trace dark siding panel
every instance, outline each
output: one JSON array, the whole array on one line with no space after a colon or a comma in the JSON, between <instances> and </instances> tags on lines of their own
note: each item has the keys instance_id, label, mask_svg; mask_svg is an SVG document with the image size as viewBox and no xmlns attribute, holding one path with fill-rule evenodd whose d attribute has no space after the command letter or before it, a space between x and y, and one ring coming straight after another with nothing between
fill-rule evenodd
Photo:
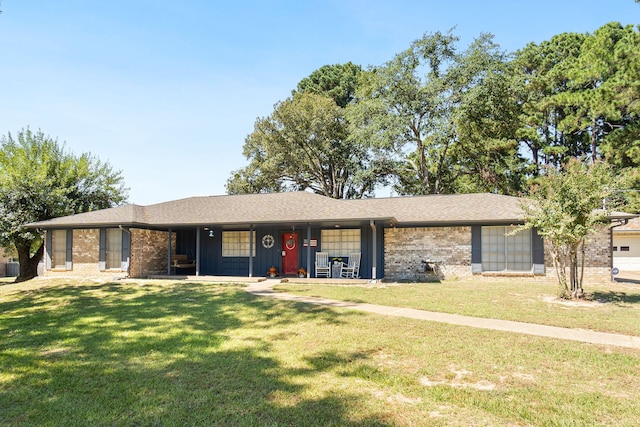
<instances>
[{"instance_id":1,"label":"dark siding panel","mask_svg":"<svg viewBox=\"0 0 640 427\"><path fill-rule=\"evenodd\" d=\"M361 278L371 278L372 260L373 252L373 239L371 227L367 225L367 226L362 227L360 232L361 236L361 261L360 265L359 274Z\"/></svg>"},{"instance_id":2,"label":"dark siding panel","mask_svg":"<svg viewBox=\"0 0 640 427\"><path fill-rule=\"evenodd\" d=\"M100 229L99 244L99 269L102 270L106 269L106 230L102 228Z\"/></svg>"},{"instance_id":3,"label":"dark siding panel","mask_svg":"<svg viewBox=\"0 0 640 427\"><path fill-rule=\"evenodd\" d=\"M542 237L538 234L537 229L531 229L532 235L532 256L533 264L537 264L544 265L544 243Z\"/></svg>"},{"instance_id":4,"label":"dark siding panel","mask_svg":"<svg viewBox=\"0 0 640 427\"><path fill-rule=\"evenodd\" d=\"M280 272L282 267L281 246L281 233L280 229L273 227L255 228L256 254L254 265L254 275L259 277L266 276L268 269L272 266L276 267ZM274 240L274 245L270 248L265 248L262 243L262 240L265 235L271 235ZM300 242L303 241L302 233L300 233ZM299 253L299 261L301 259ZM306 229L304 233L306 236Z\"/></svg>"},{"instance_id":5,"label":"dark siding panel","mask_svg":"<svg viewBox=\"0 0 640 427\"><path fill-rule=\"evenodd\" d=\"M198 231L200 234L200 274L205 275L223 275L221 267L220 269L221 261L221 229L212 229L214 232L214 237L209 237L209 232L205 230L201 229ZM194 249L195 247L195 239L194 241Z\"/></svg>"},{"instance_id":6,"label":"dark siding panel","mask_svg":"<svg viewBox=\"0 0 640 427\"><path fill-rule=\"evenodd\" d=\"M385 228L378 225L377 232L377 237L378 241L377 248L377 279L384 278L385 273L384 264L385 260L384 255L384 234Z\"/></svg>"},{"instance_id":7,"label":"dark siding panel","mask_svg":"<svg viewBox=\"0 0 640 427\"><path fill-rule=\"evenodd\" d=\"M481 226L475 225L471 227L471 264L482 264L482 253L481 230Z\"/></svg>"},{"instance_id":8,"label":"dark siding panel","mask_svg":"<svg viewBox=\"0 0 640 427\"><path fill-rule=\"evenodd\" d=\"M214 229L214 238L209 237L209 232L200 229L201 242L200 275L220 275L249 276L249 257L222 257L221 229ZM253 266L253 275L258 277L265 276L272 265L282 272L282 259L281 255L282 235L291 231L283 227L259 227L255 230L255 242L256 254ZM317 241L318 245L311 248L311 265L307 265L307 247L303 245L307 236L307 228L295 229L299 236L298 264L309 272L311 277L315 277L314 265L316 252L321 250L321 228L313 227L311 231L311 239ZM361 228L361 241L362 259L360 269L360 275L364 278L371 278L372 234L369 224ZM193 250L195 260L195 233L188 230L177 231L176 244L178 253L185 253L191 256L190 250ZM378 262L377 269L379 278L384 276L384 228L378 227L376 236L378 244L377 251ZM266 249L262 244L262 238L268 234L274 237L274 246Z\"/></svg>"},{"instance_id":9,"label":"dark siding panel","mask_svg":"<svg viewBox=\"0 0 640 427\"><path fill-rule=\"evenodd\" d=\"M187 255L190 260L196 260L196 229L190 230L175 230L176 234L176 254L180 254ZM212 239L208 237L208 233L204 233L201 236L201 245L205 238L208 239Z\"/></svg>"},{"instance_id":10,"label":"dark siding panel","mask_svg":"<svg viewBox=\"0 0 640 427\"><path fill-rule=\"evenodd\" d=\"M131 235L129 231L122 230L122 257L121 261L126 264L129 260L131 249Z\"/></svg>"},{"instance_id":11,"label":"dark siding panel","mask_svg":"<svg viewBox=\"0 0 640 427\"><path fill-rule=\"evenodd\" d=\"M66 235L66 260L67 268L70 269L72 268L73 240L73 229L68 229Z\"/></svg>"},{"instance_id":12,"label":"dark siding panel","mask_svg":"<svg viewBox=\"0 0 640 427\"><path fill-rule=\"evenodd\" d=\"M52 267L52 230L48 230L46 234L46 269L50 270Z\"/></svg>"}]
</instances>

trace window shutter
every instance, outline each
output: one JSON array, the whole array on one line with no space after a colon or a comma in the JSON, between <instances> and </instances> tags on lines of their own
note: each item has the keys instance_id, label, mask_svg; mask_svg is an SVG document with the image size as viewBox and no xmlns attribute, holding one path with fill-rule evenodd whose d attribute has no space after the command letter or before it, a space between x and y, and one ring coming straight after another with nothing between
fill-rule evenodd
<instances>
[{"instance_id":1,"label":"window shutter","mask_svg":"<svg viewBox=\"0 0 640 427\"><path fill-rule=\"evenodd\" d=\"M531 231L532 243L532 253L533 271L534 275L545 275L544 249L544 242L541 236L538 234L537 229L533 228Z\"/></svg>"},{"instance_id":2,"label":"window shutter","mask_svg":"<svg viewBox=\"0 0 640 427\"><path fill-rule=\"evenodd\" d=\"M99 243L99 270L106 270L106 230L101 228L100 230Z\"/></svg>"},{"instance_id":3,"label":"window shutter","mask_svg":"<svg viewBox=\"0 0 640 427\"><path fill-rule=\"evenodd\" d=\"M471 267L472 273L482 273L482 243L481 239L482 233L482 229L480 225L475 225L471 227Z\"/></svg>"},{"instance_id":4,"label":"window shutter","mask_svg":"<svg viewBox=\"0 0 640 427\"><path fill-rule=\"evenodd\" d=\"M46 233L46 240L45 245L46 249L45 262L45 266L47 270L51 270L52 266L52 230L47 230Z\"/></svg>"},{"instance_id":5,"label":"window shutter","mask_svg":"<svg viewBox=\"0 0 640 427\"><path fill-rule=\"evenodd\" d=\"M122 270L128 271L129 265L130 254L131 244L131 236L130 231L122 230Z\"/></svg>"},{"instance_id":6,"label":"window shutter","mask_svg":"<svg viewBox=\"0 0 640 427\"><path fill-rule=\"evenodd\" d=\"M68 270L72 270L73 264L72 265L73 243L73 231L74 230L70 229L66 231L66 269Z\"/></svg>"}]
</instances>

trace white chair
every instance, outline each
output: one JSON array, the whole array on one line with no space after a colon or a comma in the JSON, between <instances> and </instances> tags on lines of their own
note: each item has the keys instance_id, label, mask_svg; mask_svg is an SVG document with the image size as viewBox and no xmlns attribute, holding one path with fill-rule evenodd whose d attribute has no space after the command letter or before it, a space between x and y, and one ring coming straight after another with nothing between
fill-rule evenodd
<instances>
[{"instance_id":1,"label":"white chair","mask_svg":"<svg viewBox=\"0 0 640 427\"><path fill-rule=\"evenodd\" d=\"M329 264L328 252L316 252L315 271L315 277L331 277L331 268Z\"/></svg>"},{"instance_id":2,"label":"white chair","mask_svg":"<svg viewBox=\"0 0 640 427\"><path fill-rule=\"evenodd\" d=\"M353 253L349 255L348 264L343 263L340 276L346 278L359 278L359 269L361 257L361 253Z\"/></svg>"}]
</instances>

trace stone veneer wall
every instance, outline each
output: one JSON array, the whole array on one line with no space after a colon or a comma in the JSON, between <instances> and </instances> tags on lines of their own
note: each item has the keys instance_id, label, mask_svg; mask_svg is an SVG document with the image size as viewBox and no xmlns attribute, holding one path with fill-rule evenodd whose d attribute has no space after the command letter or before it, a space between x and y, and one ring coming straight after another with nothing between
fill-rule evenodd
<instances>
[{"instance_id":1,"label":"stone veneer wall","mask_svg":"<svg viewBox=\"0 0 640 427\"><path fill-rule=\"evenodd\" d=\"M392 280L412 280L419 281L471 276L471 227L425 227L403 228L387 228L384 233L385 278ZM434 275L422 273L422 260L428 259L442 261Z\"/></svg>"},{"instance_id":2,"label":"stone veneer wall","mask_svg":"<svg viewBox=\"0 0 640 427\"><path fill-rule=\"evenodd\" d=\"M495 279L502 276L507 279L511 277L528 277L528 280L557 280L547 242L545 245L545 275L535 277L531 274L504 273L471 274L471 227L415 227L413 228L385 228L385 278L391 280L404 280L417 281L458 278L485 277ZM605 227L599 232L588 237L586 245L584 279L585 283L609 281L611 268L610 229ZM428 259L443 261L437 274L425 274L421 272L422 267L421 260Z\"/></svg>"},{"instance_id":3,"label":"stone veneer wall","mask_svg":"<svg viewBox=\"0 0 640 427\"><path fill-rule=\"evenodd\" d=\"M130 277L141 278L151 275L166 275L168 263L167 249L168 245L168 232L151 230L135 229L131 229L131 253L129 269ZM172 232L172 256L176 251L176 234Z\"/></svg>"}]
</instances>

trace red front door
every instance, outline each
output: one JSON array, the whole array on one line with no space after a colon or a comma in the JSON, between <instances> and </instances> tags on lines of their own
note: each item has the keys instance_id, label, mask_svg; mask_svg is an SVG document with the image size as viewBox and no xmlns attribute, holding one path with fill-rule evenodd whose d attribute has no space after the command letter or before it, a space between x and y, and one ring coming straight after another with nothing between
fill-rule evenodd
<instances>
[{"instance_id":1,"label":"red front door","mask_svg":"<svg viewBox=\"0 0 640 427\"><path fill-rule=\"evenodd\" d=\"M298 234L293 232L291 233L282 234L282 275L296 275L298 268Z\"/></svg>"}]
</instances>

